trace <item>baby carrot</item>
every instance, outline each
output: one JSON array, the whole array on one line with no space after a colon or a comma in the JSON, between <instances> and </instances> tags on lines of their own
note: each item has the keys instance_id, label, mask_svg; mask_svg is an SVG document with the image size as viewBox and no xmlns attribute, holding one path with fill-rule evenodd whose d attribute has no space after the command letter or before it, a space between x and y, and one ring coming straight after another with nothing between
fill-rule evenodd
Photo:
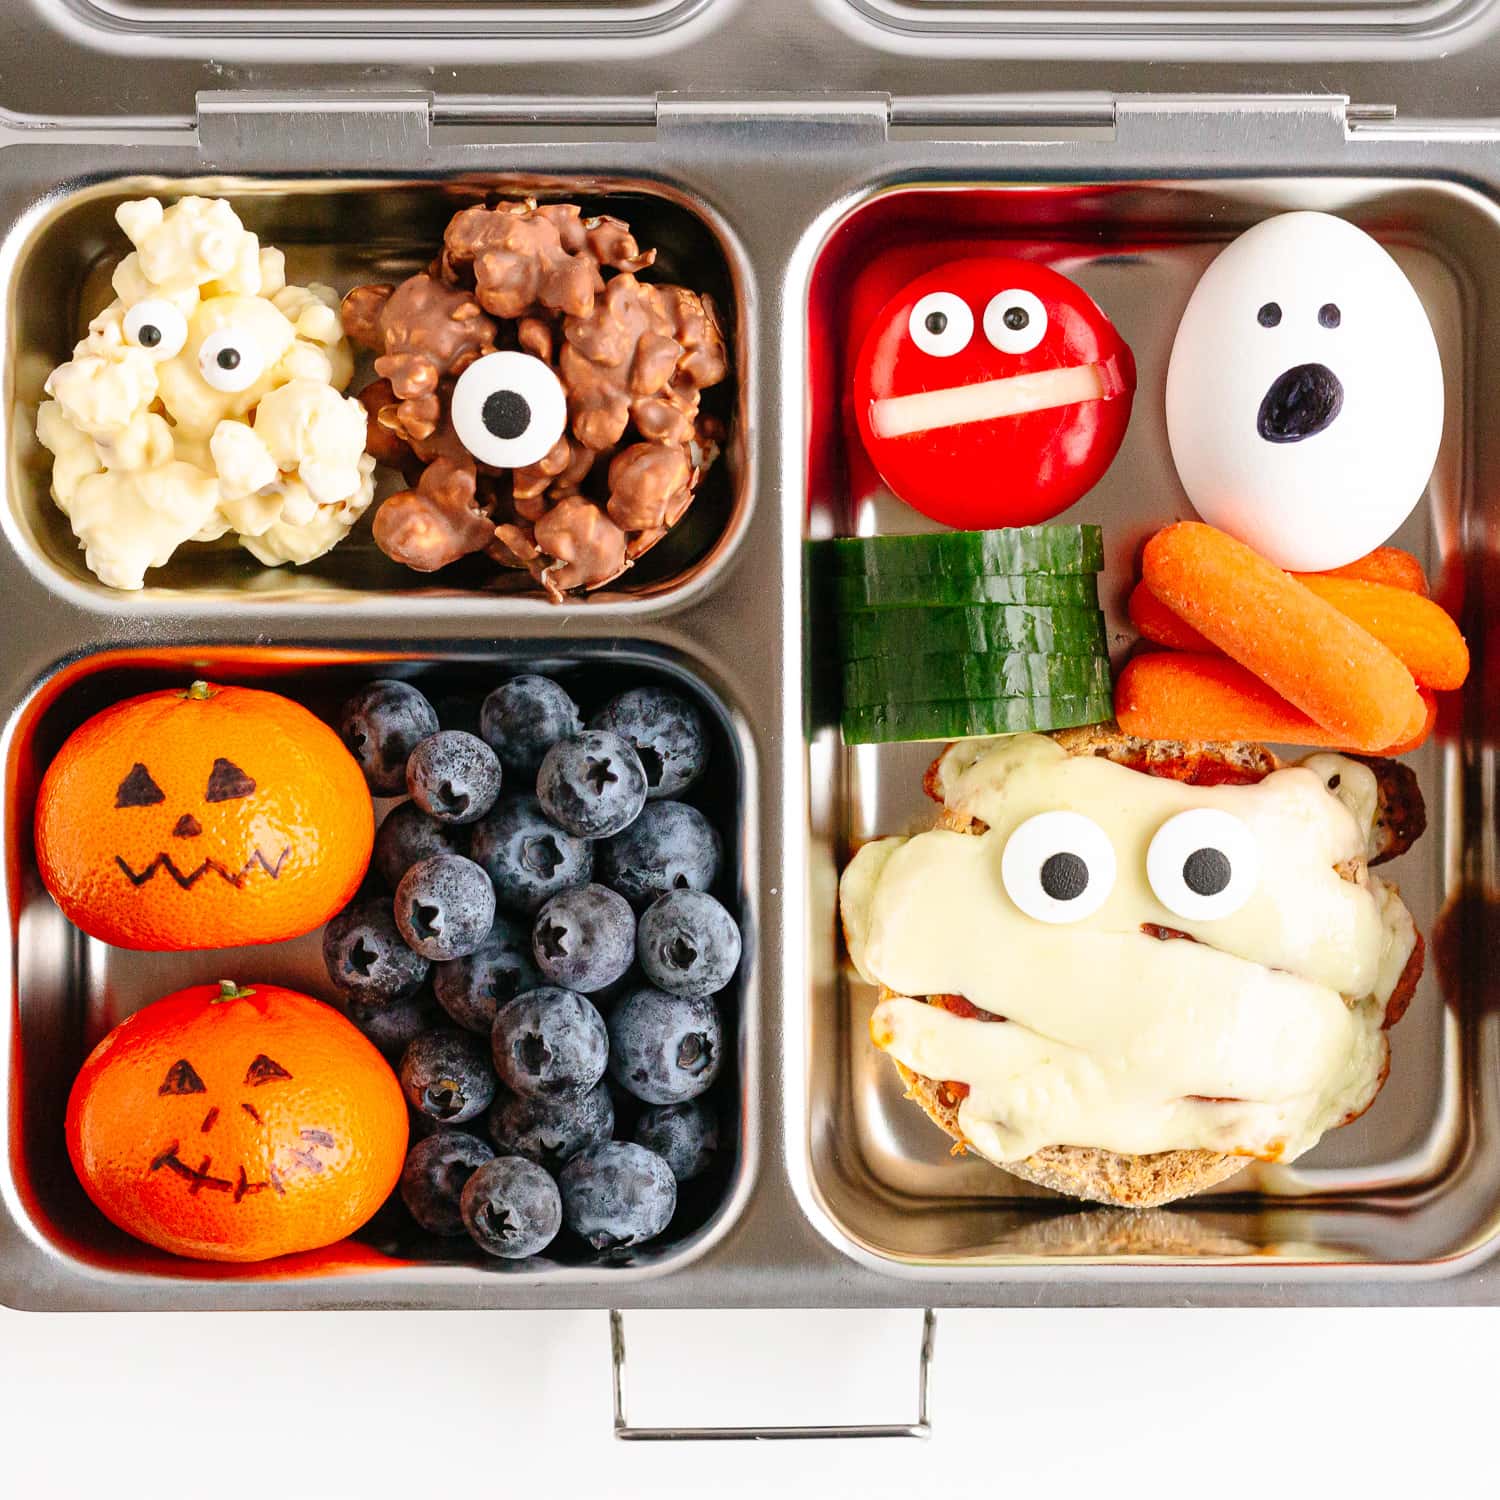
<instances>
[{"instance_id":1,"label":"baby carrot","mask_svg":"<svg viewBox=\"0 0 1500 1500\"><path fill-rule=\"evenodd\" d=\"M1424 571L1419 561L1409 553L1395 547L1383 546L1349 564L1314 575L1292 575L1301 579L1308 577L1346 578L1385 584L1426 596L1429 591Z\"/></svg>"},{"instance_id":2,"label":"baby carrot","mask_svg":"<svg viewBox=\"0 0 1500 1500\"><path fill-rule=\"evenodd\" d=\"M1164 651L1135 656L1118 675L1115 699L1116 718L1125 733L1150 739L1228 741L1246 740L1316 746L1330 745L1330 733L1244 668L1223 656ZM1424 741L1429 730L1429 709L1436 705L1428 694L1425 701L1419 698L1416 720L1403 727L1401 744L1348 743L1342 747L1367 753L1400 754Z\"/></svg>"},{"instance_id":3,"label":"baby carrot","mask_svg":"<svg viewBox=\"0 0 1500 1500\"><path fill-rule=\"evenodd\" d=\"M1305 575L1299 581L1385 645L1404 663L1418 684L1438 690L1453 690L1463 685L1469 669L1469 653L1463 637L1454 621L1440 606L1422 595L1381 583L1348 578Z\"/></svg>"},{"instance_id":4,"label":"baby carrot","mask_svg":"<svg viewBox=\"0 0 1500 1500\"><path fill-rule=\"evenodd\" d=\"M1159 601L1143 580L1135 585L1128 602L1128 615L1142 637L1159 645L1184 651L1211 652L1216 648L1208 640Z\"/></svg>"},{"instance_id":5,"label":"baby carrot","mask_svg":"<svg viewBox=\"0 0 1500 1500\"><path fill-rule=\"evenodd\" d=\"M1363 628L1241 542L1202 522L1179 522L1154 535L1144 550L1143 580L1161 602L1325 730L1325 740L1373 748L1397 743L1422 709L1415 682L1397 657Z\"/></svg>"}]
</instances>

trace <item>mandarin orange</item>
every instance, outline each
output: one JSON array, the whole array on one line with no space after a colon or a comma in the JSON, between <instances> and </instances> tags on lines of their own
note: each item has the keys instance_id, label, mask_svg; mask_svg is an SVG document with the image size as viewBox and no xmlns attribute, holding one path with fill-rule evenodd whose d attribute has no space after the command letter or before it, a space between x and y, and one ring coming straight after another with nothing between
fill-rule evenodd
<instances>
[{"instance_id":1,"label":"mandarin orange","mask_svg":"<svg viewBox=\"0 0 1500 1500\"><path fill-rule=\"evenodd\" d=\"M73 1085L66 1114L67 1149L87 1195L111 1221L131 1235L174 1254L205 1260L247 1262L326 1247L355 1231L378 1209L397 1183L407 1147L407 1108L396 1076L371 1043L332 1007L299 993L263 983L241 987L228 981L183 989L148 1006L116 1026L89 1056Z\"/></svg>"},{"instance_id":2,"label":"mandarin orange","mask_svg":"<svg viewBox=\"0 0 1500 1500\"><path fill-rule=\"evenodd\" d=\"M36 813L36 851L43 882L67 918L93 937L124 948L167 951L275 942L311 931L344 906L363 880L374 839L373 807L360 770L333 730L302 706L270 691L197 682L185 689L154 692L118 703L89 719L68 738L42 778Z\"/></svg>"}]
</instances>

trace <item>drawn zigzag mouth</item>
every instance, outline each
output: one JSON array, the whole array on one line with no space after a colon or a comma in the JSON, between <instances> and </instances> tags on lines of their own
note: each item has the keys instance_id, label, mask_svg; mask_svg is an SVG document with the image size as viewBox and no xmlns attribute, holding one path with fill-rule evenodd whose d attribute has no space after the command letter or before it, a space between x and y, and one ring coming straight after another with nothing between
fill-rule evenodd
<instances>
[{"instance_id":1,"label":"drawn zigzag mouth","mask_svg":"<svg viewBox=\"0 0 1500 1500\"><path fill-rule=\"evenodd\" d=\"M238 872L231 871L216 859L208 858L189 872L181 871L167 852L161 852L139 872L135 871L122 856L115 855L116 863L134 887L139 887L152 880L159 870L164 870L183 890L190 890L205 874L212 872L237 889L242 886L257 866L273 879L278 877L291 849L287 845L272 863L257 846Z\"/></svg>"}]
</instances>

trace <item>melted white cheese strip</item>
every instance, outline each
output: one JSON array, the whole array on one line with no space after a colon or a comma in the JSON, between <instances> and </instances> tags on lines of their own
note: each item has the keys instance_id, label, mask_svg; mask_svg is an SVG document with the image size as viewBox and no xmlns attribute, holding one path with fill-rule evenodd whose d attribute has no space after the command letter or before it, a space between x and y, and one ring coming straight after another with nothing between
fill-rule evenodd
<instances>
[{"instance_id":1,"label":"melted white cheese strip","mask_svg":"<svg viewBox=\"0 0 1500 1500\"><path fill-rule=\"evenodd\" d=\"M1290 1160L1374 1096L1385 1066L1384 1007L1416 940L1409 913L1380 881L1345 881L1334 866L1364 857L1364 831L1316 773L1292 767L1251 786L1194 788L1091 757L1070 757L1050 739L1018 736L951 746L940 766L939 785L948 804L990 824L982 837L937 830L910 839L884 839L861 850L842 878L841 901L851 956L862 976L904 996L958 994L1007 1023L962 1018L912 999L887 1000L871 1019L875 1042L920 1074L969 1085L959 1124L977 1150L996 1161L1017 1160L1047 1145L1093 1146L1133 1153L1195 1147ZM1095 915L1067 927L1036 923L1012 904L1000 877L1001 852L1011 831L1035 812L1077 810L1099 823L1111 840L1119 866L1114 890ZM1262 866L1258 887L1240 911L1218 920L1186 920L1161 905L1146 879L1146 850L1155 831L1177 811L1213 806L1239 817L1256 840ZM1141 934L1142 923L1170 927L1200 941L1161 940Z\"/></svg>"}]
</instances>

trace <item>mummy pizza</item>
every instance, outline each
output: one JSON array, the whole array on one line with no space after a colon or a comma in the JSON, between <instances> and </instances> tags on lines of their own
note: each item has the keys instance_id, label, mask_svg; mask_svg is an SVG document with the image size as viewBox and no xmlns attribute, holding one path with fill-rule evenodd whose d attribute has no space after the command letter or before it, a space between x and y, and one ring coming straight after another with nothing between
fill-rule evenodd
<instances>
[{"instance_id":1,"label":"mummy pizza","mask_svg":"<svg viewBox=\"0 0 1500 1500\"><path fill-rule=\"evenodd\" d=\"M181 544L231 535L265 565L309 562L339 542L372 500L375 460L364 453L365 419L360 403L339 393L352 376L352 360L339 323L335 296L327 287L287 284L282 252L259 244L226 202L190 196L165 209L155 198L124 203L115 217L135 248L113 273L115 300L94 319L70 359L50 373L36 423L40 440L54 455L52 490L95 574L110 587L139 589L147 569L165 565Z\"/></svg>"},{"instance_id":2,"label":"mummy pizza","mask_svg":"<svg viewBox=\"0 0 1500 1500\"><path fill-rule=\"evenodd\" d=\"M442 253L431 267L399 284L358 286L343 300L343 324L352 340L374 352L377 381L360 394L369 414L369 450L405 473L410 485L384 500L375 518L375 540L390 557L420 571L435 571L478 551L504 566L527 570L556 601L572 590L597 588L621 575L681 519L719 448L720 424L700 411L700 393L727 375L726 347L712 300L684 287L643 282L636 276L655 261L617 218L582 218L578 207L523 201L465 208L447 225Z\"/></svg>"},{"instance_id":3,"label":"mummy pizza","mask_svg":"<svg viewBox=\"0 0 1500 1500\"><path fill-rule=\"evenodd\" d=\"M899 498L933 519L955 527L984 528L1042 522L1070 506L1099 480L1119 449L1130 415L1136 378L1132 353L1101 309L1070 280L1043 265L999 257L951 261L911 283L889 301L864 339L855 370L854 407L861 438L880 476Z\"/></svg>"},{"instance_id":4,"label":"mummy pizza","mask_svg":"<svg viewBox=\"0 0 1500 1500\"><path fill-rule=\"evenodd\" d=\"M1181 319L1171 355L1166 388L1166 415L1173 458L1188 498L1204 519L1244 541L1285 570L1308 572L1343 566L1372 551L1397 529L1421 498L1436 459L1443 423L1443 381L1438 348L1420 298L1391 256L1365 232L1327 213L1295 212L1265 220L1228 245L1202 276Z\"/></svg>"}]
</instances>

